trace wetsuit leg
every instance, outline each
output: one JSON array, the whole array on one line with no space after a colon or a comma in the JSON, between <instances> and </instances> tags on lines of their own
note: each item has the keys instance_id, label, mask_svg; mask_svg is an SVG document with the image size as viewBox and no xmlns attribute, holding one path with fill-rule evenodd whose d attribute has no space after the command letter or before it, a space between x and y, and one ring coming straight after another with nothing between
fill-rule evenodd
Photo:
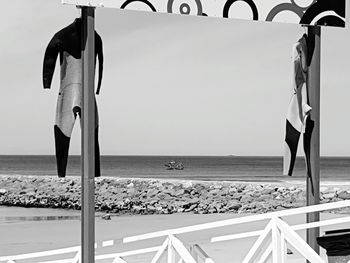
<instances>
[{"instance_id":1,"label":"wetsuit leg","mask_svg":"<svg viewBox=\"0 0 350 263\"><path fill-rule=\"evenodd\" d=\"M59 177L65 177L68 158L68 154L70 141L70 137L65 136L58 126L56 124L54 127L55 144L57 169L58 178Z\"/></svg>"},{"instance_id":2,"label":"wetsuit leg","mask_svg":"<svg viewBox=\"0 0 350 263\"><path fill-rule=\"evenodd\" d=\"M59 177L65 177L68 159L68 155L71 135L75 121L76 117L76 113L72 109L72 97L74 97L74 90L77 87L69 86L71 87L61 89L58 98L56 113L56 119L54 128L55 140L56 154L57 172Z\"/></svg>"},{"instance_id":3,"label":"wetsuit leg","mask_svg":"<svg viewBox=\"0 0 350 263\"><path fill-rule=\"evenodd\" d=\"M286 124L285 147L284 162L284 174L287 175L291 176L292 175L295 162L297 153L299 139L300 137L300 132L295 129L287 119Z\"/></svg>"},{"instance_id":4,"label":"wetsuit leg","mask_svg":"<svg viewBox=\"0 0 350 263\"><path fill-rule=\"evenodd\" d=\"M307 175L310 179L311 185L311 190L313 195L314 193L313 180L311 166L311 141L312 134L314 127L314 121L308 116L306 120L306 125L305 132L303 138L304 144L305 160L307 171Z\"/></svg>"},{"instance_id":5,"label":"wetsuit leg","mask_svg":"<svg viewBox=\"0 0 350 263\"><path fill-rule=\"evenodd\" d=\"M99 177L101 176L100 167L100 151L99 147L98 132L99 127L95 128L95 177Z\"/></svg>"}]
</instances>

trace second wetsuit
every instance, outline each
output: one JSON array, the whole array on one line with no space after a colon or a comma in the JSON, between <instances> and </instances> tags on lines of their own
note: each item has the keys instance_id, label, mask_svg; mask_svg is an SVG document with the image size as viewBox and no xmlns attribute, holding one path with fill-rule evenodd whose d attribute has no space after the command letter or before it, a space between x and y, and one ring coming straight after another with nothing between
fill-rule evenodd
<instances>
[{"instance_id":1,"label":"second wetsuit","mask_svg":"<svg viewBox=\"0 0 350 263\"><path fill-rule=\"evenodd\" d=\"M293 92L289 106L287 115L284 158L283 175L292 175L297 152L300 134L304 133L304 147L306 158L306 162L308 165L308 144L309 136L305 136L305 129L307 128L307 132L306 134L312 136L309 133L311 125L305 125L311 123L308 120L311 108L308 104L308 97L306 84L307 78L307 47L306 34L293 46L293 77L292 82Z\"/></svg>"}]
</instances>

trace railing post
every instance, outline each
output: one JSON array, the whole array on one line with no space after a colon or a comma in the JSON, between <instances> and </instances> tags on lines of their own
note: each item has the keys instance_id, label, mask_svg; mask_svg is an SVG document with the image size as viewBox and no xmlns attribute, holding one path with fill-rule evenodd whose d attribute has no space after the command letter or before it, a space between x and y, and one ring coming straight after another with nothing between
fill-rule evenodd
<instances>
[{"instance_id":1,"label":"railing post","mask_svg":"<svg viewBox=\"0 0 350 263\"><path fill-rule=\"evenodd\" d=\"M281 261L282 259L281 263L286 263L287 261L287 244L285 238L285 236L283 232L281 232L281 252L282 256Z\"/></svg>"},{"instance_id":2,"label":"railing post","mask_svg":"<svg viewBox=\"0 0 350 263\"><path fill-rule=\"evenodd\" d=\"M193 244L191 245L189 250L192 257L197 261L198 261L198 254L196 249L195 248L196 244Z\"/></svg>"},{"instance_id":3,"label":"railing post","mask_svg":"<svg viewBox=\"0 0 350 263\"><path fill-rule=\"evenodd\" d=\"M76 255L72 261L72 263L79 263L81 256L81 250L79 250Z\"/></svg>"},{"instance_id":4,"label":"railing post","mask_svg":"<svg viewBox=\"0 0 350 263\"><path fill-rule=\"evenodd\" d=\"M282 257L281 234L279 229L278 229L275 218L272 218L271 221L273 222L271 231L272 235L272 262L275 263L282 263Z\"/></svg>"},{"instance_id":5,"label":"railing post","mask_svg":"<svg viewBox=\"0 0 350 263\"><path fill-rule=\"evenodd\" d=\"M174 247L173 247L171 235L169 237L168 249L167 247L168 253L168 258L167 263L175 263L175 254Z\"/></svg>"}]
</instances>

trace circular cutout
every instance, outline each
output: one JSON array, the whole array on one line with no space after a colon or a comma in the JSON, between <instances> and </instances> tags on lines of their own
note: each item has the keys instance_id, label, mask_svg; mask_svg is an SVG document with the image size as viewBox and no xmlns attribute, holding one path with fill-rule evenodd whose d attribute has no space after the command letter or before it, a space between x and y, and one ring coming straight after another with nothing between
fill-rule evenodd
<instances>
[{"instance_id":1,"label":"circular cutout","mask_svg":"<svg viewBox=\"0 0 350 263\"><path fill-rule=\"evenodd\" d=\"M298 7L304 10L304 11L309 8L312 4L316 2L316 0L291 0L292 4L293 4Z\"/></svg>"},{"instance_id":2,"label":"circular cutout","mask_svg":"<svg viewBox=\"0 0 350 263\"><path fill-rule=\"evenodd\" d=\"M126 6L133 2L140 2L144 3L150 7L150 8L153 12L157 12L153 5L148 1L146 0L128 0L124 2L120 8L123 9L125 9Z\"/></svg>"},{"instance_id":3,"label":"circular cutout","mask_svg":"<svg viewBox=\"0 0 350 263\"><path fill-rule=\"evenodd\" d=\"M200 0L169 0L167 4L167 12L170 13L175 13L191 15L197 15L201 16L202 14L202 5Z\"/></svg>"},{"instance_id":4,"label":"circular cutout","mask_svg":"<svg viewBox=\"0 0 350 263\"><path fill-rule=\"evenodd\" d=\"M267 16L266 21L272 21L276 15L283 11L291 11L298 15L301 19L303 17L304 13L302 9L302 8L290 3L283 3L276 6L271 10Z\"/></svg>"},{"instance_id":5,"label":"circular cutout","mask_svg":"<svg viewBox=\"0 0 350 263\"><path fill-rule=\"evenodd\" d=\"M191 9L189 5L186 3L182 3L180 6L180 13L183 14L187 15L190 14Z\"/></svg>"},{"instance_id":6,"label":"circular cutout","mask_svg":"<svg viewBox=\"0 0 350 263\"><path fill-rule=\"evenodd\" d=\"M252 10L253 16L253 20L258 20L258 11L256 6L252 0L228 0L225 4L223 11L223 17L228 18L229 16L229 10L233 3L234 3L238 1L242 1L248 4L249 5L251 10Z\"/></svg>"}]
</instances>

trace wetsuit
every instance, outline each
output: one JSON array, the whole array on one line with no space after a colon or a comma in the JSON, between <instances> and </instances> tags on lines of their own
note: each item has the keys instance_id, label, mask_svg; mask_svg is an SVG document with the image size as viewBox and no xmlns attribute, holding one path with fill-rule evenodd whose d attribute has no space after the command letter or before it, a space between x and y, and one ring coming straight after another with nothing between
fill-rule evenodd
<instances>
[{"instance_id":1,"label":"wetsuit","mask_svg":"<svg viewBox=\"0 0 350 263\"><path fill-rule=\"evenodd\" d=\"M54 129L57 167L57 172L59 177L65 177L68 157L70 138L77 115L81 118L82 98L82 61L81 56L82 52L81 35L81 19L77 18L74 22L56 33L48 44L44 57L43 68L43 85L46 90L50 88L54 72L57 56L60 55L60 88L58 96ZM99 65L99 74L97 92L98 95L100 89L103 69L103 60L102 41L100 36L95 31L95 59L98 55ZM99 126L97 106L95 100L95 111L96 115L95 122L95 177L100 176L100 160L98 136L98 124Z\"/></svg>"},{"instance_id":2,"label":"wetsuit","mask_svg":"<svg viewBox=\"0 0 350 263\"><path fill-rule=\"evenodd\" d=\"M310 125L305 125L311 121L308 120L311 108L308 104L308 97L306 85L307 77L307 47L306 34L293 46L293 77L292 81L293 93L288 110L286 124L286 131L285 142L283 174L286 175L292 175L294 165L297 153L299 138L301 133L304 133L304 149L306 156L306 163L309 164L309 141L311 137ZM309 129L305 132L306 127Z\"/></svg>"}]
</instances>

